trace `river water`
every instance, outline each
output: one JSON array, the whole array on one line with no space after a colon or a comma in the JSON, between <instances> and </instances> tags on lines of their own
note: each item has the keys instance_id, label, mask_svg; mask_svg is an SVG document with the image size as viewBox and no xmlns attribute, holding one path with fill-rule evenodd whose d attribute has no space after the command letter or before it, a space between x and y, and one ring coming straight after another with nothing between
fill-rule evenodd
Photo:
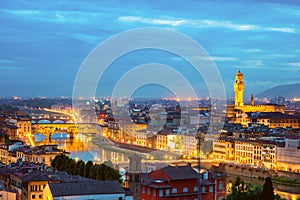
<instances>
[{"instance_id":1,"label":"river water","mask_svg":"<svg viewBox=\"0 0 300 200\"><path fill-rule=\"evenodd\" d=\"M76 159L80 159L86 162L90 160L101 163L105 161L111 160L113 162L128 162L128 158L129 154L114 151L107 148L103 148L99 145L97 145L92 142L95 136L92 134L83 134L85 135L78 134L75 138L71 139L69 137L66 133L57 133L52 135L50 141L45 141L45 137L43 134L35 133L34 136L35 140L38 145L47 144L57 144L60 148L65 150L71 153L69 157Z\"/></svg>"}]
</instances>

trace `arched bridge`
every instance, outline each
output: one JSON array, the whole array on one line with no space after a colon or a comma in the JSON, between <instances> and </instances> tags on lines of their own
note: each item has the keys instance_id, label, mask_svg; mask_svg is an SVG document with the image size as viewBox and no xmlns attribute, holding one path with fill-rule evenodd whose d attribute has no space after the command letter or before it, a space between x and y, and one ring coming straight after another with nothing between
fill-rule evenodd
<instances>
[{"instance_id":1,"label":"arched bridge","mask_svg":"<svg viewBox=\"0 0 300 200\"><path fill-rule=\"evenodd\" d=\"M51 124L47 123L39 123L35 124L32 124L32 132L35 133L40 133L45 135L46 136L46 140L50 140L51 135L60 132L68 133L71 138L75 136L76 134L81 133L90 133L99 131L95 125L96 124L89 124L81 123L83 124L69 123L62 123L58 124L52 123Z\"/></svg>"},{"instance_id":2,"label":"arched bridge","mask_svg":"<svg viewBox=\"0 0 300 200\"><path fill-rule=\"evenodd\" d=\"M74 122L72 117L67 115L55 113L47 114L42 113L44 114L31 114L31 117L30 115L33 124L36 123L45 123L45 121L49 123L72 123Z\"/></svg>"}]
</instances>

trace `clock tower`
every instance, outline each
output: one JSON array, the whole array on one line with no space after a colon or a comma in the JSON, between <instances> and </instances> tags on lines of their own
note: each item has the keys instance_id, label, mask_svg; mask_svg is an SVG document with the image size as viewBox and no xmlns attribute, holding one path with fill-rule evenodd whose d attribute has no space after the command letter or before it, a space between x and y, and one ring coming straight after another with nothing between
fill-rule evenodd
<instances>
[{"instance_id":1,"label":"clock tower","mask_svg":"<svg viewBox=\"0 0 300 200\"><path fill-rule=\"evenodd\" d=\"M240 72L240 70L236 73L235 78L234 88L235 96L235 107L243 106L244 105L243 100L244 85L243 78L243 73Z\"/></svg>"}]
</instances>

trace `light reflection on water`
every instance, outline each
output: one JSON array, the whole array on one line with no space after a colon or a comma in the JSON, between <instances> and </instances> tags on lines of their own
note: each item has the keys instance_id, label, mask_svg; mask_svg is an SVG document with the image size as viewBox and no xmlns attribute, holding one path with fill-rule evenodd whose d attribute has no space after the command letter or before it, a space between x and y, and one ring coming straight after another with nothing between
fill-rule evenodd
<instances>
[{"instance_id":1,"label":"light reflection on water","mask_svg":"<svg viewBox=\"0 0 300 200\"><path fill-rule=\"evenodd\" d=\"M95 162L99 162L101 163L105 161L110 160L113 162L128 162L128 156L123 153L117 152L103 148L98 145L92 144L93 136L89 135L78 135L74 138L70 138L68 134L64 133L57 133L52 135L50 141L46 141L46 136L35 132L34 137L38 145L47 144L56 144L62 149L67 151L71 153L70 156L72 158L80 159L86 162L87 161L91 160Z\"/></svg>"}]
</instances>

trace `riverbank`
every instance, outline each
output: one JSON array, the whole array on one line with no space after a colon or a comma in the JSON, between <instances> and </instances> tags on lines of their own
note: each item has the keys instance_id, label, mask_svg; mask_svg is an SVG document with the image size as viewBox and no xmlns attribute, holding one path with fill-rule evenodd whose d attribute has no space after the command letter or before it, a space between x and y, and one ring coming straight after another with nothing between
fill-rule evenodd
<instances>
[{"instance_id":1,"label":"riverbank","mask_svg":"<svg viewBox=\"0 0 300 200\"><path fill-rule=\"evenodd\" d=\"M96 136L96 134L92 136L92 144L93 144L99 147L110 151L114 151L116 152L125 154L129 156L132 155L136 154L139 155L144 158L144 157L146 158L148 154L144 152L133 151L132 149L128 149L119 147L117 144L112 141L108 140L102 136L103 137L99 137L98 133Z\"/></svg>"},{"instance_id":2,"label":"riverbank","mask_svg":"<svg viewBox=\"0 0 300 200\"><path fill-rule=\"evenodd\" d=\"M282 197L280 198L285 198L288 200L292 199L293 200L300 198L300 187L286 184L281 184L272 178L273 185L274 189L274 192L280 195ZM259 185L263 185L264 184L264 180L260 178L251 177L245 176L238 176L247 183ZM229 188L231 184L232 183L233 183L238 175L230 174L227 173L228 177L227 178L227 188Z\"/></svg>"}]
</instances>

